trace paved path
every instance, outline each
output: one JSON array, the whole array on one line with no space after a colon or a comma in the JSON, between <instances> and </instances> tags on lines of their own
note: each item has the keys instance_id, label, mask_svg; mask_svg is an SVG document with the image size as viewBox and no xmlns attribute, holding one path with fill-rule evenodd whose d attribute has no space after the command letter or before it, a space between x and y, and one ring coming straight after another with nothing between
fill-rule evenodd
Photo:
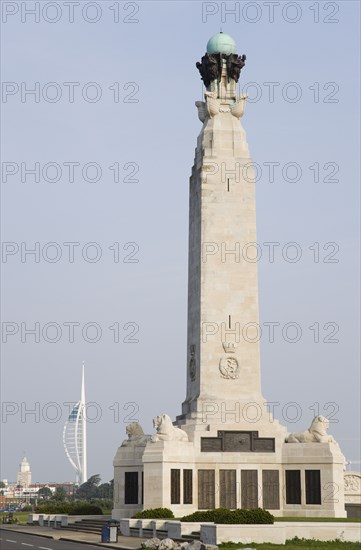
<instances>
[{"instance_id":1,"label":"paved path","mask_svg":"<svg viewBox=\"0 0 361 550\"><path fill-rule=\"evenodd\" d=\"M146 539L119 536L118 543L100 543L100 535L89 533L77 532L64 529L54 529L46 527L11 525L4 527L0 527L0 546L1 550L37 550L41 549L54 550L73 550L80 549L85 550L85 544L90 548L111 548L127 550L136 550L140 548L141 542Z\"/></svg>"},{"instance_id":2,"label":"paved path","mask_svg":"<svg viewBox=\"0 0 361 550\"><path fill-rule=\"evenodd\" d=\"M77 550L84 550L84 544L81 543L57 540L26 534L14 531L13 532L0 530L0 544L1 550ZM90 549L98 549L102 547L94 545L86 545Z\"/></svg>"}]
</instances>

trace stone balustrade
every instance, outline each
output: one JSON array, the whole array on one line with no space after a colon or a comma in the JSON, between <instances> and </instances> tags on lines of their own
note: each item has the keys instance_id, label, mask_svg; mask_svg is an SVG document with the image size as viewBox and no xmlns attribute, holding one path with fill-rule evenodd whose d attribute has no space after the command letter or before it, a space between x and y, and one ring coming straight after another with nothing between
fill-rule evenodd
<instances>
[{"instance_id":1,"label":"stone balustrade","mask_svg":"<svg viewBox=\"0 0 361 550\"><path fill-rule=\"evenodd\" d=\"M86 515L88 516L80 515L72 515L70 516L66 514L33 514L28 514L28 524L38 524L41 526L48 526L51 522L55 522L55 526L60 526L65 527L69 524L74 523L83 519L92 519L96 520L100 518L102 519L106 516L94 515Z\"/></svg>"}]
</instances>

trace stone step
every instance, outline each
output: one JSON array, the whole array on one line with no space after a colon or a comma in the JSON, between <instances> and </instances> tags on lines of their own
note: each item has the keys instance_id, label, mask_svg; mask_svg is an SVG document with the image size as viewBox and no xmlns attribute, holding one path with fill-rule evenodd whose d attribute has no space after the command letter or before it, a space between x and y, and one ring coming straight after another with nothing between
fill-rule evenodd
<instances>
[{"instance_id":1,"label":"stone step","mask_svg":"<svg viewBox=\"0 0 361 550\"><path fill-rule=\"evenodd\" d=\"M100 525L98 526L106 525L109 520L107 519L103 520L78 520L73 523L73 524L90 525Z\"/></svg>"},{"instance_id":2,"label":"stone step","mask_svg":"<svg viewBox=\"0 0 361 550\"><path fill-rule=\"evenodd\" d=\"M146 529L146 528L142 530L142 537L145 538L152 538L154 537L153 533L153 529ZM163 539L168 537L168 532L165 530L156 530L155 538L156 537L160 539ZM130 536L133 537L139 537L140 535L140 529L136 527L131 527L130 530Z\"/></svg>"},{"instance_id":3,"label":"stone step","mask_svg":"<svg viewBox=\"0 0 361 550\"><path fill-rule=\"evenodd\" d=\"M71 529L65 528L66 530L70 530L70 531L86 533L93 534L97 534L97 535L101 534L101 529L96 529L90 530L92 529L86 530L85 530L82 528L75 528Z\"/></svg>"},{"instance_id":4,"label":"stone step","mask_svg":"<svg viewBox=\"0 0 361 550\"><path fill-rule=\"evenodd\" d=\"M188 535L184 535L183 534L182 539L187 541L192 540L200 540L200 532L192 532L192 533Z\"/></svg>"},{"instance_id":5,"label":"stone step","mask_svg":"<svg viewBox=\"0 0 361 550\"><path fill-rule=\"evenodd\" d=\"M68 524L71 525L80 525L86 527L92 526L101 527L108 524L106 523L108 522L89 522L85 523L77 521L78 522L70 523Z\"/></svg>"},{"instance_id":6,"label":"stone step","mask_svg":"<svg viewBox=\"0 0 361 550\"><path fill-rule=\"evenodd\" d=\"M76 520L79 522L80 521L83 523L105 523L111 519L111 516L104 516L101 518L96 518L98 519L90 518L86 518Z\"/></svg>"},{"instance_id":7,"label":"stone step","mask_svg":"<svg viewBox=\"0 0 361 550\"><path fill-rule=\"evenodd\" d=\"M62 527L64 529L73 531L90 533L97 534L101 534L102 528L111 518L111 516L105 516L101 519L89 519L83 518L85 519L75 521L74 523L70 523L66 526Z\"/></svg>"},{"instance_id":8,"label":"stone step","mask_svg":"<svg viewBox=\"0 0 361 550\"><path fill-rule=\"evenodd\" d=\"M65 527L65 529L69 529L75 531L97 531L101 530L103 526L93 525L80 525L70 524Z\"/></svg>"}]
</instances>

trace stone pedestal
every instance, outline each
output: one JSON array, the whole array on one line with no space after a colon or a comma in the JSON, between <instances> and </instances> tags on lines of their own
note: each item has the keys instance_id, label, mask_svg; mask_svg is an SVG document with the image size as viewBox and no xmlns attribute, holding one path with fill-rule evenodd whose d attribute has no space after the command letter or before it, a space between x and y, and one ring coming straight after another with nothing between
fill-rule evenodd
<instances>
[{"instance_id":1,"label":"stone pedestal","mask_svg":"<svg viewBox=\"0 0 361 550\"><path fill-rule=\"evenodd\" d=\"M131 446L119 446L113 462L114 470L114 506L112 514L113 519L118 519L132 517L134 514L142 509L143 497L143 462L142 458L145 447L144 446L129 445ZM125 484L132 480L129 474L133 474L134 485L131 492L130 498L126 498L126 489Z\"/></svg>"},{"instance_id":2,"label":"stone pedestal","mask_svg":"<svg viewBox=\"0 0 361 550\"><path fill-rule=\"evenodd\" d=\"M337 443L285 443L286 430L277 422L265 418L250 429L249 424L234 424L204 425L203 430L191 431L189 441L162 440L155 442L149 441L146 446L120 447L115 458L115 504L113 512L115 519L130 516L143 509L164 507L172 509L177 518L197 510L222 507L235 508L266 508L276 516L301 517L346 517L343 486L344 457ZM131 472L138 472L138 503L126 503L125 478Z\"/></svg>"},{"instance_id":3,"label":"stone pedestal","mask_svg":"<svg viewBox=\"0 0 361 550\"><path fill-rule=\"evenodd\" d=\"M300 504L287 504L286 499L284 505L284 515L288 517L334 517L341 518L346 517L344 490L344 474L345 458L340 449L338 443L308 443L290 444L284 443L282 450L282 460L284 470L295 470L300 472L301 488L301 500ZM306 478L307 472L320 471L320 500L319 504L314 504L307 501L307 497L313 495L307 495Z\"/></svg>"}]
</instances>

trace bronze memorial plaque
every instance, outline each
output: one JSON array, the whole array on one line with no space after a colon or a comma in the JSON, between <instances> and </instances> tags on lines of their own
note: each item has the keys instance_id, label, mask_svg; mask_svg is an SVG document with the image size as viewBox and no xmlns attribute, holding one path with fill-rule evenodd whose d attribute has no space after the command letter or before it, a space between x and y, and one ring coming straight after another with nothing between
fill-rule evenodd
<instances>
[{"instance_id":1,"label":"bronze memorial plaque","mask_svg":"<svg viewBox=\"0 0 361 550\"><path fill-rule=\"evenodd\" d=\"M258 431L218 431L218 437L201 437L201 452L275 452L275 438L258 438Z\"/></svg>"},{"instance_id":2,"label":"bronze memorial plaque","mask_svg":"<svg viewBox=\"0 0 361 550\"><path fill-rule=\"evenodd\" d=\"M251 441L252 439L252 432L230 431L224 431L223 434L223 447L224 451L229 452L250 452L252 449Z\"/></svg>"},{"instance_id":3,"label":"bronze memorial plaque","mask_svg":"<svg viewBox=\"0 0 361 550\"><path fill-rule=\"evenodd\" d=\"M198 470L198 508L207 510L215 508L215 470Z\"/></svg>"},{"instance_id":4,"label":"bronze memorial plaque","mask_svg":"<svg viewBox=\"0 0 361 550\"><path fill-rule=\"evenodd\" d=\"M262 470L262 484L263 504L263 508L270 510L280 510L280 494L279 471L277 470Z\"/></svg>"},{"instance_id":5,"label":"bronze memorial plaque","mask_svg":"<svg viewBox=\"0 0 361 550\"><path fill-rule=\"evenodd\" d=\"M253 450L256 452L275 452L275 439L273 438L255 438L253 442Z\"/></svg>"},{"instance_id":6,"label":"bronze memorial plaque","mask_svg":"<svg viewBox=\"0 0 361 550\"><path fill-rule=\"evenodd\" d=\"M211 437L207 438L203 437L201 439L201 452L221 452L222 450L222 440L221 438Z\"/></svg>"},{"instance_id":7,"label":"bronze memorial plaque","mask_svg":"<svg viewBox=\"0 0 361 550\"><path fill-rule=\"evenodd\" d=\"M237 491L236 474L236 470L219 470L219 485L220 503L220 507L223 508L233 509L237 508Z\"/></svg>"}]
</instances>

